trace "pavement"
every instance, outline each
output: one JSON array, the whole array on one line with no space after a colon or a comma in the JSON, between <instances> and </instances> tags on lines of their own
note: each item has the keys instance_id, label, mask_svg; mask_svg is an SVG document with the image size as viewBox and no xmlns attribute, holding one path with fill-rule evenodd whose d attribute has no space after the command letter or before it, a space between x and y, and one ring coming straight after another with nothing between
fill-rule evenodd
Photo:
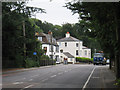
<instances>
[{"instance_id":1,"label":"pavement","mask_svg":"<svg viewBox=\"0 0 120 90\"><path fill-rule=\"evenodd\" d=\"M95 89L106 90L106 89L113 90L120 90L120 88L117 88L119 87L114 84L116 83L115 80L116 80L114 72L113 72L110 70L108 64L107 66L95 65L95 66L91 64L83 64L85 65L79 64L81 65L75 64L64 65L62 64L57 64L59 65L47 66L39 67L35 68L31 68L23 69L25 68L19 69L13 69L3 70L3 75L2 73L3 81L3 90L7 88L24 89L32 88L36 88L41 90L43 88L63 88L68 89L69 87L69 90L74 89L79 89L86 90L91 89L91 90Z\"/></svg>"}]
</instances>

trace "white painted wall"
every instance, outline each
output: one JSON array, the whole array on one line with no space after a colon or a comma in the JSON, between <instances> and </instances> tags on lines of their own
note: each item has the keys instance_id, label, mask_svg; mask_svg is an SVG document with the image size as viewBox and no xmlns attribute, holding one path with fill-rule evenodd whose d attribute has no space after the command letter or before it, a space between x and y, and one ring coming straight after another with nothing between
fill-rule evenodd
<instances>
[{"instance_id":1,"label":"white painted wall","mask_svg":"<svg viewBox=\"0 0 120 90\"><path fill-rule=\"evenodd\" d=\"M57 42L59 46L59 50L60 54L59 55L62 62L63 62L64 58L64 57L63 53L60 52L60 50L64 50L62 51L64 52L68 52L75 57L82 57L91 58L91 49L87 49L86 47L86 49L82 49L83 47L83 42L81 41L77 42L71 41L73 42L68 41L70 42L66 42L67 43L67 47L65 47L65 42L61 42ZM78 50L78 55L76 55L76 50ZM78 43L78 47L76 47L76 43ZM87 51L86 55L85 56L85 51ZM62 59L61 57L62 55Z\"/></svg>"},{"instance_id":2,"label":"white painted wall","mask_svg":"<svg viewBox=\"0 0 120 90\"><path fill-rule=\"evenodd\" d=\"M64 62L64 58L67 58L67 62L69 63L70 62L71 64L71 61L73 65L76 61L75 58L70 58L69 59L66 55L62 54L63 59L62 57L61 61Z\"/></svg>"},{"instance_id":3,"label":"white painted wall","mask_svg":"<svg viewBox=\"0 0 120 90\"><path fill-rule=\"evenodd\" d=\"M84 49L82 50L83 54L82 52L82 57L89 58L91 58L91 49ZM84 53L87 52L86 54Z\"/></svg>"},{"instance_id":4,"label":"white painted wall","mask_svg":"<svg viewBox=\"0 0 120 90\"><path fill-rule=\"evenodd\" d=\"M53 52L50 52L50 45L48 44L42 44L42 49L44 49L44 47L47 47L47 50L46 55L50 57L50 55L53 55L53 59L56 59L56 55L58 55L59 57L60 53L58 52L56 52L56 47L57 46L53 45Z\"/></svg>"},{"instance_id":5,"label":"white painted wall","mask_svg":"<svg viewBox=\"0 0 120 90\"><path fill-rule=\"evenodd\" d=\"M59 50L62 50L63 48L63 52L68 52L75 57L80 57L80 50L82 50L82 44L83 42L82 41L78 42L77 42L71 41L73 42L66 42L67 44L66 48L65 46L65 42L57 42L59 46ZM78 50L78 55L76 55L76 50ZM76 47L76 43L78 43L78 47ZM62 55L61 52L60 55Z\"/></svg>"}]
</instances>

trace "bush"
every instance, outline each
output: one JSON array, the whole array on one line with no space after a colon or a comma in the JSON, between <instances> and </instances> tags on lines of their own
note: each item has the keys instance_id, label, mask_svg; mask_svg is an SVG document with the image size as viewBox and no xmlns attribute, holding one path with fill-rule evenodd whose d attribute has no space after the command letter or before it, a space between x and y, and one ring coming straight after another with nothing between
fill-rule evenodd
<instances>
[{"instance_id":1,"label":"bush","mask_svg":"<svg viewBox=\"0 0 120 90\"><path fill-rule=\"evenodd\" d=\"M33 60L31 58L27 58L25 61L26 65L26 68L35 67L39 67L39 61Z\"/></svg>"},{"instance_id":2,"label":"bush","mask_svg":"<svg viewBox=\"0 0 120 90\"><path fill-rule=\"evenodd\" d=\"M41 60L49 60L49 57L45 55L42 55L40 59Z\"/></svg>"},{"instance_id":3,"label":"bush","mask_svg":"<svg viewBox=\"0 0 120 90\"><path fill-rule=\"evenodd\" d=\"M76 61L79 62L85 62L85 63L89 62L93 62L93 58L89 59L91 58L80 57L76 57Z\"/></svg>"}]
</instances>

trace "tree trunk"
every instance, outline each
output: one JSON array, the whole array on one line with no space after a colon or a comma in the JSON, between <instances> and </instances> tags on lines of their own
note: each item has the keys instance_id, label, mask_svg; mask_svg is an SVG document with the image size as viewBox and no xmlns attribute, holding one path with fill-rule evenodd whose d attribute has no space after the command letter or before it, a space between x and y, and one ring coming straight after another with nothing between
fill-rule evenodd
<instances>
[{"instance_id":1,"label":"tree trunk","mask_svg":"<svg viewBox=\"0 0 120 90\"><path fill-rule=\"evenodd\" d=\"M116 74L116 78L120 78L120 55L118 54L117 53L115 60L115 68Z\"/></svg>"},{"instance_id":2,"label":"tree trunk","mask_svg":"<svg viewBox=\"0 0 120 90\"><path fill-rule=\"evenodd\" d=\"M111 69L115 71L115 57L113 52L111 52L110 57L110 64L109 69Z\"/></svg>"}]
</instances>

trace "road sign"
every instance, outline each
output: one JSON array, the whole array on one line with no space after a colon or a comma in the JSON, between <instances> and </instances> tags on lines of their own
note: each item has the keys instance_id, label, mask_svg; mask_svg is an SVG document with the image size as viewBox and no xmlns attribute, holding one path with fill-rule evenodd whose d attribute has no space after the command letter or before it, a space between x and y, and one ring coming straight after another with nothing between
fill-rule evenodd
<instances>
[{"instance_id":1,"label":"road sign","mask_svg":"<svg viewBox=\"0 0 120 90\"><path fill-rule=\"evenodd\" d=\"M37 52L33 52L33 55L37 55Z\"/></svg>"}]
</instances>

